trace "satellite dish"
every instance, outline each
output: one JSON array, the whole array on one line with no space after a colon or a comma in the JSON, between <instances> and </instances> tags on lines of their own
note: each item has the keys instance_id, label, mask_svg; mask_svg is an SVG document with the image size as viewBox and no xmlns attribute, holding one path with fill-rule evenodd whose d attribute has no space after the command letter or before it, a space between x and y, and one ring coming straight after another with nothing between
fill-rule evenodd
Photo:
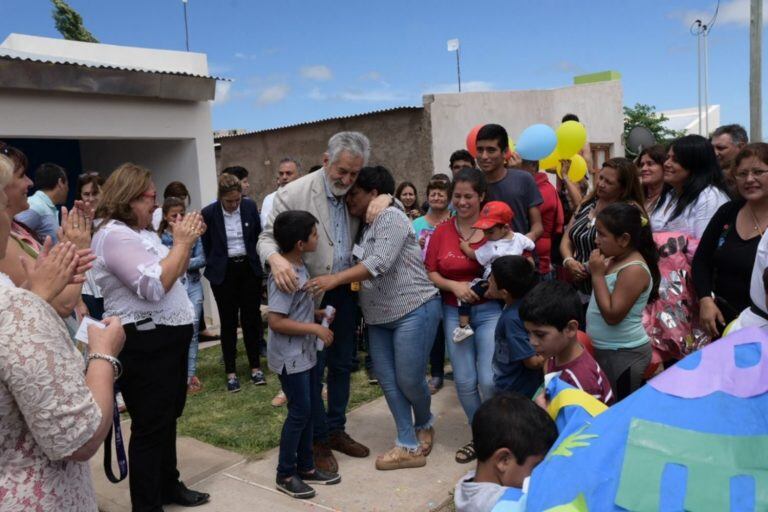
<instances>
[{"instance_id":1,"label":"satellite dish","mask_svg":"<svg viewBox=\"0 0 768 512\"><path fill-rule=\"evenodd\" d=\"M634 155L638 155L644 149L657 144L657 142L652 132L645 126L638 125L631 129L626 139L625 146L628 152Z\"/></svg>"}]
</instances>

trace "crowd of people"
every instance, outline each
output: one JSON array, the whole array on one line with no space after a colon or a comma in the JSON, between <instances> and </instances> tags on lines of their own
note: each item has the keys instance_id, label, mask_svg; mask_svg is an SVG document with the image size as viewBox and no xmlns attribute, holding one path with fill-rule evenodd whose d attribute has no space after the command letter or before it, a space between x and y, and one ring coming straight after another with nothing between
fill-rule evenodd
<instances>
[{"instance_id":1,"label":"crowd of people","mask_svg":"<svg viewBox=\"0 0 768 512\"><path fill-rule=\"evenodd\" d=\"M133 511L157 511L170 502L192 507L209 501L210 495L186 488L177 471L176 427L188 396L203 389L196 368L203 309L203 276L210 283L220 318L224 387L231 393L242 389L235 365L240 326L253 386L267 384L260 353L265 330L260 309L266 287L266 364L282 386L272 405L287 405L275 481L277 489L297 499L315 496L313 485L339 484L342 471L333 451L365 459L371 450L345 431L352 374L357 357L356 334L364 325L373 380L380 385L395 425L393 447L374 458L378 471L426 466L440 427L431 409L431 396L443 388L447 356L461 408L472 431L455 455L456 462L478 464L456 487L457 510L490 510L507 487L519 487L555 441L557 429L546 413L545 375L552 374L609 406L626 398L652 376L733 326L768 324L763 274L768 258L768 145L748 142L744 130L735 124L718 128L709 139L694 134L642 150L636 159L612 157L578 184L569 180L565 161L560 175L510 151L507 131L496 123L478 130L475 156L462 148L451 155L449 170L430 176L423 203L411 181L397 182L386 166L369 165L370 141L358 131L331 136L319 167L303 175L299 160L287 156L278 163L277 190L266 196L260 209L251 198L246 168L227 167L217 179L217 200L197 212L189 210L191 196L182 182L167 185L160 208L151 170L126 162L105 177L93 172L79 175L73 207L64 207L70 190L66 170L50 162L35 168L33 196L26 154L0 142L0 340L0 499L7 510L97 508L87 462L111 430L118 390L132 419L127 468ZM102 322L89 326L84 357L72 340L86 315Z\"/></svg>"}]
</instances>

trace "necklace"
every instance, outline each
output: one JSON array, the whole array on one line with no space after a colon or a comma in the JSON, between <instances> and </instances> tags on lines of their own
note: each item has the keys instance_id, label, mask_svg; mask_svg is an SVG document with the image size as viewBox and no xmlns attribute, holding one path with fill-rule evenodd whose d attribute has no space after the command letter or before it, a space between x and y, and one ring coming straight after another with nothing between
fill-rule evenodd
<instances>
[{"instance_id":1,"label":"necklace","mask_svg":"<svg viewBox=\"0 0 768 512\"><path fill-rule=\"evenodd\" d=\"M759 232L762 236L765 230L761 227L762 225L759 220L757 216L749 203L747 203L748 208L751 214L754 224L754 230Z\"/></svg>"},{"instance_id":2,"label":"necklace","mask_svg":"<svg viewBox=\"0 0 768 512\"><path fill-rule=\"evenodd\" d=\"M475 232L475 228L470 227L470 229L469 236L465 237L458 219L456 221L456 225L458 233L460 237L463 241L468 241L471 239Z\"/></svg>"}]
</instances>

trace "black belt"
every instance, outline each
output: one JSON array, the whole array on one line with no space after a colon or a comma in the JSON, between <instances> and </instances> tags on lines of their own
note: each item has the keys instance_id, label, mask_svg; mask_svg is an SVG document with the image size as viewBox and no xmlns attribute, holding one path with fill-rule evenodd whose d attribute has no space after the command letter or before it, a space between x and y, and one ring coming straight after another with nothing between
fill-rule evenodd
<instances>
[{"instance_id":1,"label":"black belt","mask_svg":"<svg viewBox=\"0 0 768 512\"><path fill-rule=\"evenodd\" d=\"M755 302L750 301L750 308L751 312L760 317L766 320L768 320L768 313L767 313L759 308L758 306L753 303Z\"/></svg>"},{"instance_id":2,"label":"black belt","mask_svg":"<svg viewBox=\"0 0 768 512\"><path fill-rule=\"evenodd\" d=\"M243 255L239 256L229 257L228 260L234 263L241 263L247 260L247 255Z\"/></svg>"}]
</instances>

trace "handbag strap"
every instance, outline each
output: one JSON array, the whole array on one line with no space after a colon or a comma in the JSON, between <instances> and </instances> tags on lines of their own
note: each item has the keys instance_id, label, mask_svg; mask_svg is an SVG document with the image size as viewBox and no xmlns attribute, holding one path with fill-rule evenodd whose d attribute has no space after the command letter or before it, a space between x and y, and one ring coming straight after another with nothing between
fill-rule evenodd
<instances>
[{"instance_id":1,"label":"handbag strap","mask_svg":"<svg viewBox=\"0 0 768 512\"><path fill-rule=\"evenodd\" d=\"M118 407L116 401L113 402L113 426L108 432L104 442L104 471L109 481L113 483L119 483L127 477L128 473L128 465L120 423L120 417ZM115 476L112 470L111 458L112 436L113 429L114 431L116 456L119 470L119 477Z\"/></svg>"}]
</instances>

